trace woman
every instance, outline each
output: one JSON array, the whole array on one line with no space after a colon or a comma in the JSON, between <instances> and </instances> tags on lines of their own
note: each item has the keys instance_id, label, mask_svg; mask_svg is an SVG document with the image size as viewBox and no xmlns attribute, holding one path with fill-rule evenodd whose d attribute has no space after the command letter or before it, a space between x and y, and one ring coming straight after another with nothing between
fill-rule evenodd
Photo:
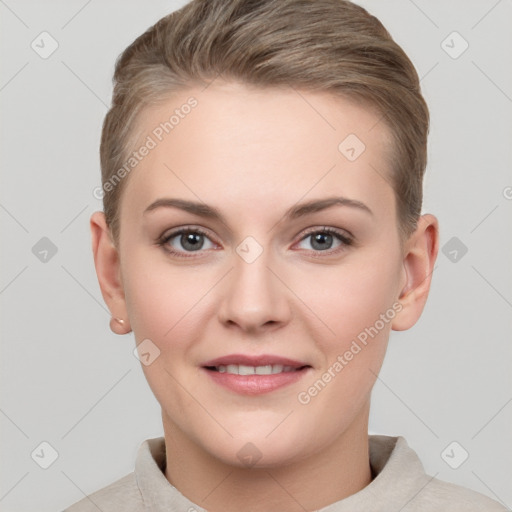
<instances>
[{"instance_id":1,"label":"woman","mask_svg":"<svg viewBox=\"0 0 512 512\"><path fill-rule=\"evenodd\" d=\"M407 330L419 319L426 301L438 248L437 218L421 211L429 116L412 63L376 18L357 5L341 0L233 0L196 0L159 21L124 51L116 65L112 106L104 121L101 148L104 211L91 216L94 258L102 294L112 315L111 329L118 334L134 333L144 374L162 409L164 437L142 443L134 472L67 509L72 512L124 510L294 511L505 510L483 495L426 476L418 458L402 437L367 436L371 390L383 362L390 330Z\"/></svg>"}]
</instances>

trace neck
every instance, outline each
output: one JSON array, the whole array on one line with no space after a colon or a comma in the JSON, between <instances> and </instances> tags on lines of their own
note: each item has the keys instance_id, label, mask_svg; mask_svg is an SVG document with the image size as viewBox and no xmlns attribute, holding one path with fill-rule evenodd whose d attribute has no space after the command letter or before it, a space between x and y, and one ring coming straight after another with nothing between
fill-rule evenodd
<instances>
[{"instance_id":1,"label":"neck","mask_svg":"<svg viewBox=\"0 0 512 512\"><path fill-rule=\"evenodd\" d=\"M210 454L190 439L171 422L164 417L164 430L167 461L165 475L168 481L192 502L212 512L232 512L246 509L249 503L251 511L260 512L279 510L284 512L317 510L358 492L371 482L367 429L368 425L368 406L342 434L323 450L294 464L264 468L242 468L227 464Z\"/></svg>"}]
</instances>

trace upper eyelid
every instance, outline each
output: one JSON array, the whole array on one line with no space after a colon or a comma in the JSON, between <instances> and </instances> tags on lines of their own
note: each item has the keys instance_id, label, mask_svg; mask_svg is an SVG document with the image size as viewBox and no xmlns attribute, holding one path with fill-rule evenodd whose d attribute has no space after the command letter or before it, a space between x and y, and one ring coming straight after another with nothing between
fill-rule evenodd
<instances>
[{"instance_id":1,"label":"upper eyelid","mask_svg":"<svg viewBox=\"0 0 512 512\"><path fill-rule=\"evenodd\" d=\"M199 226L191 225L183 225L185 226L180 226L173 228L168 229L163 232L163 234L158 238L163 239L175 236L183 232L198 232L207 236L210 236L208 229Z\"/></svg>"},{"instance_id":2,"label":"upper eyelid","mask_svg":"<svg viewBox=\"0 0 512 512\"><path fill-rule=\"evenodd\" d=\"M354 237L352 233L346 229L342 228L337 228L329 226L324 226L309 228L303 231L303 237L301 240L305 237L313 233L327 231L325 232L330 232L334 234L338 234L342 235L346 234L346 237L353 239Z\"/></svg>"}]
</instances>

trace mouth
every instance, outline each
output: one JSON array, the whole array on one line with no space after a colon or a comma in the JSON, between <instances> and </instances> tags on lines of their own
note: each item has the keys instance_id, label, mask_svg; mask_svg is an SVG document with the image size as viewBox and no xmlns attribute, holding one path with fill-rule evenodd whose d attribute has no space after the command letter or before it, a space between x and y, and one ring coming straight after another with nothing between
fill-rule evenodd
<instances>
[{"instance_id":1,"label":"mouth","mask_svg":"<svg viewBox=\"0 0 512 512\"><path fill-rule=\"evenodd\" d=\"M202 367L213 382L236 393L253 395L271 392L278 389L296 382L301 379L313 368L310 364L278 356L250 356L235 354L206 362Z\"/></svg>"}]
</instances>

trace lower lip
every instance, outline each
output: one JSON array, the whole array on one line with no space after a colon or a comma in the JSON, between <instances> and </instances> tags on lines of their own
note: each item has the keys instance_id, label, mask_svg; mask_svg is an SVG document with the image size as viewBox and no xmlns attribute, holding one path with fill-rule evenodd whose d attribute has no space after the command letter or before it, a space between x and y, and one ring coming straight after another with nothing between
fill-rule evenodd
<instances>
[{"instance_id":1,"label":"lower lip","mask_svg":"<svg viewBox=\"0 0 512 512\"><path fill-rule=\"evenodd\" d=\"M264 375L239 375L215 371L202 368L210 377L216 383L240 394L253 395L257 395L271 392L296 382L303 378L310 368L303 368L303 369L290 372L284 372L276 374Z\"/></svg>"}]
</instances>

